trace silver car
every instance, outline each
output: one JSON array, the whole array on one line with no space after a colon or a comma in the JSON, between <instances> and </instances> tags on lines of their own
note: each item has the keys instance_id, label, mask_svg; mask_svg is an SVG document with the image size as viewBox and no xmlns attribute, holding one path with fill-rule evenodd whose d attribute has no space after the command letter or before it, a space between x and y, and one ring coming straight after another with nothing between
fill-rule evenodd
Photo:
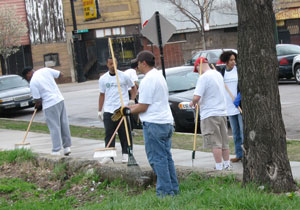
<instances>
[{"instance_id":1,"label":"silver car","mask_svg":"<svg viewBox=\"0 0 300 210\"><path fill-rule=\"evenodd\" d=\"M13 110L29 108L34 106L34 101L31 94L29 86L29 84L26 80L21 77L17 75L7 75L3 76L0 76L0 113L4 113L7 110L13 109Z\"/></svg>"}]
</instances>

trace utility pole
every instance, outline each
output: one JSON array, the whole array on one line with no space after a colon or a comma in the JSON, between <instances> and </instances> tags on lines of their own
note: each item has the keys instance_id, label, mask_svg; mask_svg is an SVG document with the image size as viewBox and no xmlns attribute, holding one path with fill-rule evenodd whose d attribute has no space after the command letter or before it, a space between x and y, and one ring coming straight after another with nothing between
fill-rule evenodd
<instances>
[{"instance_id":1,"label":"utility pole","mask_svg":"<svg viewBox=\"0 0 300 210\"><path fill-rule=\"evenodd\" d=\"M74 0L70 0L72 17L73 27L73 37L75 56L75 60L74 58L75 63L75 67L77 74L77 82L84 82L85 80L85 78L83 74L82 62L80 48L80 44L78 38L77 28L76 17L74 6Z\"/></svg>"}]
</instances>

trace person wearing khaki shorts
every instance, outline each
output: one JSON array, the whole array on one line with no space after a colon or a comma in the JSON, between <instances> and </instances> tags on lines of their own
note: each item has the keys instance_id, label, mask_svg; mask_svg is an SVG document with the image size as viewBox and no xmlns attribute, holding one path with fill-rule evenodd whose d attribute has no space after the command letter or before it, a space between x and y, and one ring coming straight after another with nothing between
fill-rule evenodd
<instances>
[{"instance_id":1,"label":"person wearing khaki shorts","mask_svg":"<svg viewBox=\"0 0 300 210\"><path fill-rule=\"evenodd\" d=\"M224 150L229 149L229 142L227 134L226 119L226 117L220 116L213 116L207 118L203 120L201 120L201 129L203 137L203 147L206 149L214 149L214 148L218 149L220 148Z\"/></svg>"},{"instance_id":2,"label":"person wearing khaki shorts","mask_svg":"<svg viewBox=\"0 0 300 210\"><path fill-rule=\"evenodd\" d=\"M229 157L229 143L227 134L226 119L227 112L226 111L225 93L224 82L222 77L220 73L215 70L213 70L209 67L207 59L203 57L201 57L196 60L195 65L194 72L201 72L194 93L193 99L190 103L190 107L195 107L195 105L199 103L200 107L201 131L203 135L204 143L204 147L211 149L215 160L215 170L227 170L231 169Z\"/></svg>"}]
</instances>

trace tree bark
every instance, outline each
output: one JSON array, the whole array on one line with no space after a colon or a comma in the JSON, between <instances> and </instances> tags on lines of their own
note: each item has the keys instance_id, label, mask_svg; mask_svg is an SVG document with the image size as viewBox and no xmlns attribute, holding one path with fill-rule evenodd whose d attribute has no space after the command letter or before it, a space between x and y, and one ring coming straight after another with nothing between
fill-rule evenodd
<instances>
[{"instance_id":1,"label":"tree bark","mask_svg":"<svg viewBox=\"0 0 300 210\"><path fill-rule=\"evenodd\" d=\"M293 191L297 188L292 175L290 164L288 158L286 144L286 134L281 112L281 108L278 84L278 63L276 55L274 32L274 24L275 18L271 0L236 0L237 6L239 23L238 30L238 57L239 77L242 99L244 130L244 137L243 180L244 184L252 182L270 187L273 192L282 192Z\"/></svg>"}]
</instances>

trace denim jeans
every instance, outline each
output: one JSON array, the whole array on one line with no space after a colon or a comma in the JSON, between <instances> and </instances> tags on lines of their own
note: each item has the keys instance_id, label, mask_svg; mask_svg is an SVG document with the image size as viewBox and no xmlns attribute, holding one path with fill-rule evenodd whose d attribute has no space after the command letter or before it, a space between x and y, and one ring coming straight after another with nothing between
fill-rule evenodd
<instances>
[{"instance_id":1,"label":"denim jeans","mask_svg":"<svg viewBox=\"0 0 300 210\"><path fill-rule=\"evenodd\" d=\"M241 146L243 143L243 128L242 115L240 114L236 114L238 115L229 116L229 119L232 130L235 147L236 158L242 158L243 156L243 151Z\"/></svg>"},{"instance_id":2,"label":"denim jeans","mask_svg":"<svg viewBox=\"0 0 300 210\"><path fill-rule=\"evenodd\" d=\"M145 122L143 122L143 128L145 143L145 148L147 156L149 163L157 176L157 180L156 191L157 196L164 196L169 195L173 196L179 192L179 188L178 181L176 175L176 171L174 163L171 152L171 145L172 141L171 139L173 131L173 126L170 124L160 124Z\"/></svg>"}]
</instances>

